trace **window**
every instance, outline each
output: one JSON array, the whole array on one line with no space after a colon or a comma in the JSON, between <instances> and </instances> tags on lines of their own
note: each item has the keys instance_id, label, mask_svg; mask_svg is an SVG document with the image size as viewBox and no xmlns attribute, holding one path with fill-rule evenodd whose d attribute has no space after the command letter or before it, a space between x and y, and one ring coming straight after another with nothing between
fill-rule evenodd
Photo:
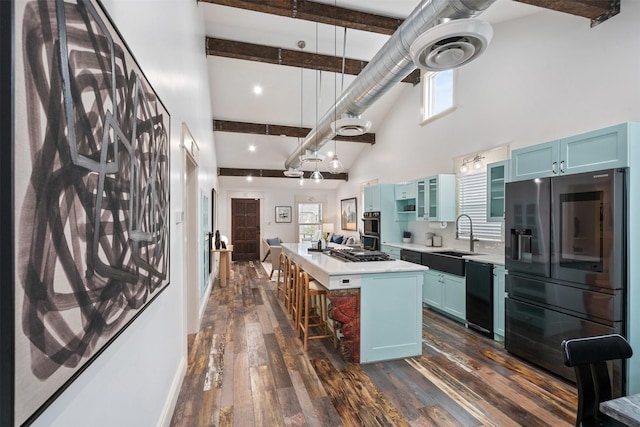
<instances>
[{"instance_id":1,"label":"window","mask_svg":"<svg viewBox=\"0 0 640 427\"><path fill-rule=\"evenodd\" d=\"M322 203L298 203L298 233L300 242L312 240L316 233L322 233L322 224L323 220Z\"/></svg>"},{"instance_id":2,"label":"window","mask_svg":"<svg viewBox=\"0 0 640 427\"><path fill-rule=\"evenodd\" d=\"M500 241L502 240L502 223L486 222L487 206L486 172L479 173L466 175L459 178L459 184L458 213L469 215L473 222L473 227L474 237L478 239ZM468 238L470 231L469 222L465 217L459 220L459 228L460 236L464 238Z\"/></svg>"},{"instance_id":3,"label":"window","mask_svg":"<svg viewBox=\"0 0 640 427\"><path fill-rule=\"evenodd\" d=\"M455 83L454 74L454 70L447 70L438 72L428 72L424 73L422 78L423 82L423 122L454 109L454 87Z\"/></svg>"}]
</instances>

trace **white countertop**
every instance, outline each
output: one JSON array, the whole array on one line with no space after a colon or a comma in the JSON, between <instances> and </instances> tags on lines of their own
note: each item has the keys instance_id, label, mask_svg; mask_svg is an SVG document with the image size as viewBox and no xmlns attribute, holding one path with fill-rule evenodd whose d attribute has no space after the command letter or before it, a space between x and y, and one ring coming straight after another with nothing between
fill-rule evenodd
<instances>
[{"instance_id":1,"label":"white countertop","mask_svg":"<svg viewBox=\"0 0 640 427\"><path fill-rule=\"evenodd\" d=\"M369 274L392 273L427 271L428 267L400 260L364 262L347 262L333 257L325 253L319 252L309 252L308 250L311 246L311 242L299 243L282 243L283 251L293 257L295 261L299 262L306 271L324 286L330 289L335 288L331 284L331 278L337 276L353 276Z\"/></svg>"},{"instance_id":2,"label":"white countertop","mask_svg":"<svg viewBox=\"0 0 640 427\"><path fill-rule=\"evenodd\" d=\"M458 248L448 247L431 247L413 243L389 243L385 242L381 244L393 247L421 252L455 251L464 252L469 252ZM486 263L505 266L504 254L477 253L471 254L462 257L465 259Z\"/></svg>"}]
</instances>

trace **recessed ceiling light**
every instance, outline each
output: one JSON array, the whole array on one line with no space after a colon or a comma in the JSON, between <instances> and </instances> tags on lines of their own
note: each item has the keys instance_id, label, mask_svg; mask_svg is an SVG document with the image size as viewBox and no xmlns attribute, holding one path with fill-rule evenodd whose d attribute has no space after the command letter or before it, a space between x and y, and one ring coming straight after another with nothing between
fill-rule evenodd
<instances>
[{"instance_id":1,"label":"recessed ceiling light","mask_svg":"<svg viewBox=\"0 0 640 427\"><path fill-rule=\"evenodd\" d=\"M263 88L261 86L257 85L255 85L253 89L253 93L257 95L261 95L263 91Z\"/></svg>"},{"instance_id":2,"label":"recessed ceiling light","mask_svg":"<svg viewBox=\"0 0 640 427\"><path fill-rule=\"evenodd\" d=\"M327 157L333 157L334 154L333 151L328 151L327 153Z\"/></svg>"},{"instance_id":3,"label":"recessed ceiling light","mask_svg":"<svg viewBox=\"0 0 640 427\"><path fill-rule=\"evenodd\" d=\"M248 175L246 178L247 181L250 182L254 179L253 178L251 175Z\"/></svg>"},{"instance_id":4,"label":"recessed ceiling light","mask_svg":"<svg viewBox=\"0 0 640 427\"><path fill-rule=\"evenodd\" d=\"M254 146L253 144L248 147L248 148L250 152L255 152L256 150L255 144Z\"/></svg>"}]
</instances>

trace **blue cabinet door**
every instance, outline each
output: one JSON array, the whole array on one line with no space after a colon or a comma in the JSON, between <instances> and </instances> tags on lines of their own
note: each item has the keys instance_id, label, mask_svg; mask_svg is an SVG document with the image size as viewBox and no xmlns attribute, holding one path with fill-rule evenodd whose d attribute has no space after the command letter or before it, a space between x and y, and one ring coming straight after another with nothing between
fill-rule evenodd
<instances>
[{"instance_id":1,"label":"blue cabinet door","mask_svg":"<svg viewBox=\"0 0 640 427\"><path fill-rule=\"evenodd\" d=\"M511 181L516 181L546 177L554 176L559 169L559 141L552 141L519 149L513 150L511 164Z\"/></svg>"},{"instance_id":2,"label":"blue cabinet door","mask_svg":"<svg viewBox=\"0 0 640 427\"><path fill-rule=\"evenodd\" d=\"M364 192L364 201L365 211L381 211L380 194L380 185L372 185L365 187Z\"/></svg>"},{"instance_id":3,"label":"blue cabinet door","mask_svg":"<svg viewBox=\"0 0 640 427\"><path fill-rule=\"evenodd\" d=\"M433 271L426 271L424 275L423 296L423 303L435 308L442 308L442 303L443 295L442 297L443 282L441 278L441 273Z\"/></svg>"},{"instance_id":4,"label":"blue cabinet door","mask_svg":"<svg viewBox=\"0 0 640 427\"><path fill-rule=\"evenodd\" d=\"M626 167L628 163L628 148L627 144L630 124L626 123L613 126L560 140L560 156L559 169L560 173L580 173L622 167Z\"/></svg>"},{"instance_id":5,"label":"blue cabinet door","mask_svg":"<svg viewBox=\"0 0 640 427\"><path fill-rule=\"evenodd\" d=\"M493 271L494 279L494 312L493 316L494 330L494 338L498 341L504 341L505 331L505 299L507 296L505 289L505 281L506 269L500 265L494 265Z\"/></svg>"},{"instance_id":6,"label":"blue cabinet door","mask_svg":"<svg viewBox=\"0 0 640 427\"><path fill-rule=\"evenodd\" d=\"M499 222L504 221L505 215L505 184L509 175L509 163L508 159L503 161L495 162L487 165L487 222Z\"/></svg>"},{"instance_id":7,"label":"blue cabinet door","mask_svg":"<svg viewBox=\"0 0 640 427\"><path fill-rule=\"evenodd\" d=\"M442 273L443 291L443 303L442 310L459 320L465 323L466 319L466 295L465 278L463 277Z\"/></svg>"}]
</instances>

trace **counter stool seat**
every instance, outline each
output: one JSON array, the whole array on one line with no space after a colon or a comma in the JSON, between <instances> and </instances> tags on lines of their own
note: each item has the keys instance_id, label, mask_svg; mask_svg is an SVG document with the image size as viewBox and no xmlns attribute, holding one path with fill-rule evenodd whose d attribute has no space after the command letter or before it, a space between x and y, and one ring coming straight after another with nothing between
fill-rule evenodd
<instances>
[{"instance_id":1,"label":"counter stool seat","mask_svg":"<svg viewBox=\"0 0 640 427\"><path fill-rule=\"evenodd\" d=\"M327 308L327 296L328 292L326 288L317 282L309 279L309 275L305 272L301 270L298 280L298 303L299 313L297 325L298 336L302 332L303 347L304 351L307 351L309 339L334 338L334 345L336 345L336 335L330 328L328 323ZM312 328L321 332L312 335Z\"/></svg>"},{"instance_id":2,"label":"counter stool seat","mask_svg":"<svg viewBox=\"0 0 640 427\"><path fill-rule=\"evenodd\" d=\"M276 285L276 298L280 298L280 292L284 293L283 294L283 300L284 302L285 286L286 268L285 268L287 261L288 263L288 258L285 254L281 252L279 256L278 263L278 271ZM273 269L272 272L273 275Z\"/></svg>"}]
</instances>

